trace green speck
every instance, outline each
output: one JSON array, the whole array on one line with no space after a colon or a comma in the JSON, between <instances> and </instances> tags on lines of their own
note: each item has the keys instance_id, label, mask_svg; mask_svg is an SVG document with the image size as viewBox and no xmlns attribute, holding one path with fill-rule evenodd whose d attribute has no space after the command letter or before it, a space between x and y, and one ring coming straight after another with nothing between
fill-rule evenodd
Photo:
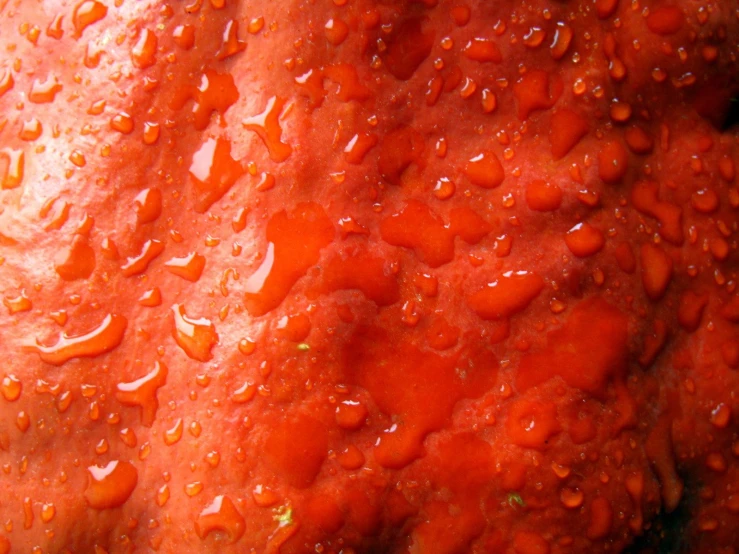
<instances>
[{"instance_id":1,"label":"green speck","mask_svg":"<svg viewBox=\"0 0 739 554\"><path fill-rule=\"evenodd\" d=\"M304 352L310 350L310 345L306 343L301 343L297 345L297 349Z\"/></svg>"},{"instance_id":2,"label":"green speck","mask_svg":"<svg viewBox=\"0 0 739 554\"><path fill-rule=\"evenodd\" d=\"M279 527L283 527L293 524L292 509L290 506L282 506L275 510L275 515L273 516L273 520L279 523Z\"/></svg>"},{"instance_id":3,"label":"green speck","mask_svg":"<svg viewBox=\"0 0 739 554\"><path fill-rule=\"evenodd\" d=\"M525 507L525 503L522 498L518 493L509 493L508 498L508 504L512 507L514 507L514 503L521 507Z\"/></svg>"}]
</instances>

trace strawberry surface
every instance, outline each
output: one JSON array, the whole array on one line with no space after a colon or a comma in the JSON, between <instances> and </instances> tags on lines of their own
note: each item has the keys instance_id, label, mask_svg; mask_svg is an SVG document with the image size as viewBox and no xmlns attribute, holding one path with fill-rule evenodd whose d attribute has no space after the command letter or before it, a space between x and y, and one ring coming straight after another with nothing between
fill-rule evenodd
<instances>
[{"instance_id":1,"label":"strawberry surface","mask_svg":"<svg viewBox=\"0 0 739 554\"><path fill-rule=\"evenodd\" d=\"M6 355L0 374L0 553L180 552L491 554L642 552L736 553L739 548L739 297L737 290L738 136L732 115L738 90L739 12L735 1L653 0L282 0L273 2L236 0L0 0L0 295L0 351Z\"/></svg>"}]
</instances>

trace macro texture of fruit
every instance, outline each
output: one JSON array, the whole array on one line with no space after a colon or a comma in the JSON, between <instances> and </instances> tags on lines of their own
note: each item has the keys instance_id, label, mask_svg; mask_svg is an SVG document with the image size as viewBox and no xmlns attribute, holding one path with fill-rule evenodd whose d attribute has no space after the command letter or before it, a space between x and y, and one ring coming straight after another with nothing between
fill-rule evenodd
<instances>
[{"instance_id":1,"label":"macro texture of fruit","mask_svg":"<svg viewBox=\"0 0 739 554\"><path fill-rule=\"evenodd\" d=\"M738 553L739 544L739 132L734 124L739 86L739 5L727 0L0 0L0 479L0 554L113 553L449 554Z\"/></svg>"}]
</instances>

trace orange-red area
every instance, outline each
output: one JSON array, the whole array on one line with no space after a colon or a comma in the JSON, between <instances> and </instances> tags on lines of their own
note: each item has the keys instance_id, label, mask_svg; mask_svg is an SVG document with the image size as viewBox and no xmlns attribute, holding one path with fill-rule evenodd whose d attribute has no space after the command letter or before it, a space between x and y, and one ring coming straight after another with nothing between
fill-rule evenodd
<instances>
[{"instance_id":1,"label":"orange-red area","mask_svg":"<svg viewBox=\"0 0 739 554\"><path fill-rule=\"evenodd\" d=\"M277 0L0 0L0 354L0 553L94 553L445 554L738 553L739 547L739 349L737 127L739 17L730 0Z\"/></svg>"}]
</instances>

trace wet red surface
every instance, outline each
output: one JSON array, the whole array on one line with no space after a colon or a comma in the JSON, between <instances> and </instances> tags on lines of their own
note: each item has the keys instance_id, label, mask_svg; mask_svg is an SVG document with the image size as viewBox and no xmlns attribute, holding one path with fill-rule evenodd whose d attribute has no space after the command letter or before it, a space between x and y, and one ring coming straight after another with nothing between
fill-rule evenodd
<instances>
[{"instance_id":1,"label":"wet red surface","mask_svg":"<svg viewBox=\"0 0 739 554\"><path fill-rule=\"evenodd\" d=\"M739 312L737 256L739 134L725 123L737 94L739 13L730 1L575 0L562 2L408 0L388 1L84 0L0 1L0 343L0 553L177 552L491 554L674 552L735 554L739 549Z\"/></svg>"}]
</instances>

